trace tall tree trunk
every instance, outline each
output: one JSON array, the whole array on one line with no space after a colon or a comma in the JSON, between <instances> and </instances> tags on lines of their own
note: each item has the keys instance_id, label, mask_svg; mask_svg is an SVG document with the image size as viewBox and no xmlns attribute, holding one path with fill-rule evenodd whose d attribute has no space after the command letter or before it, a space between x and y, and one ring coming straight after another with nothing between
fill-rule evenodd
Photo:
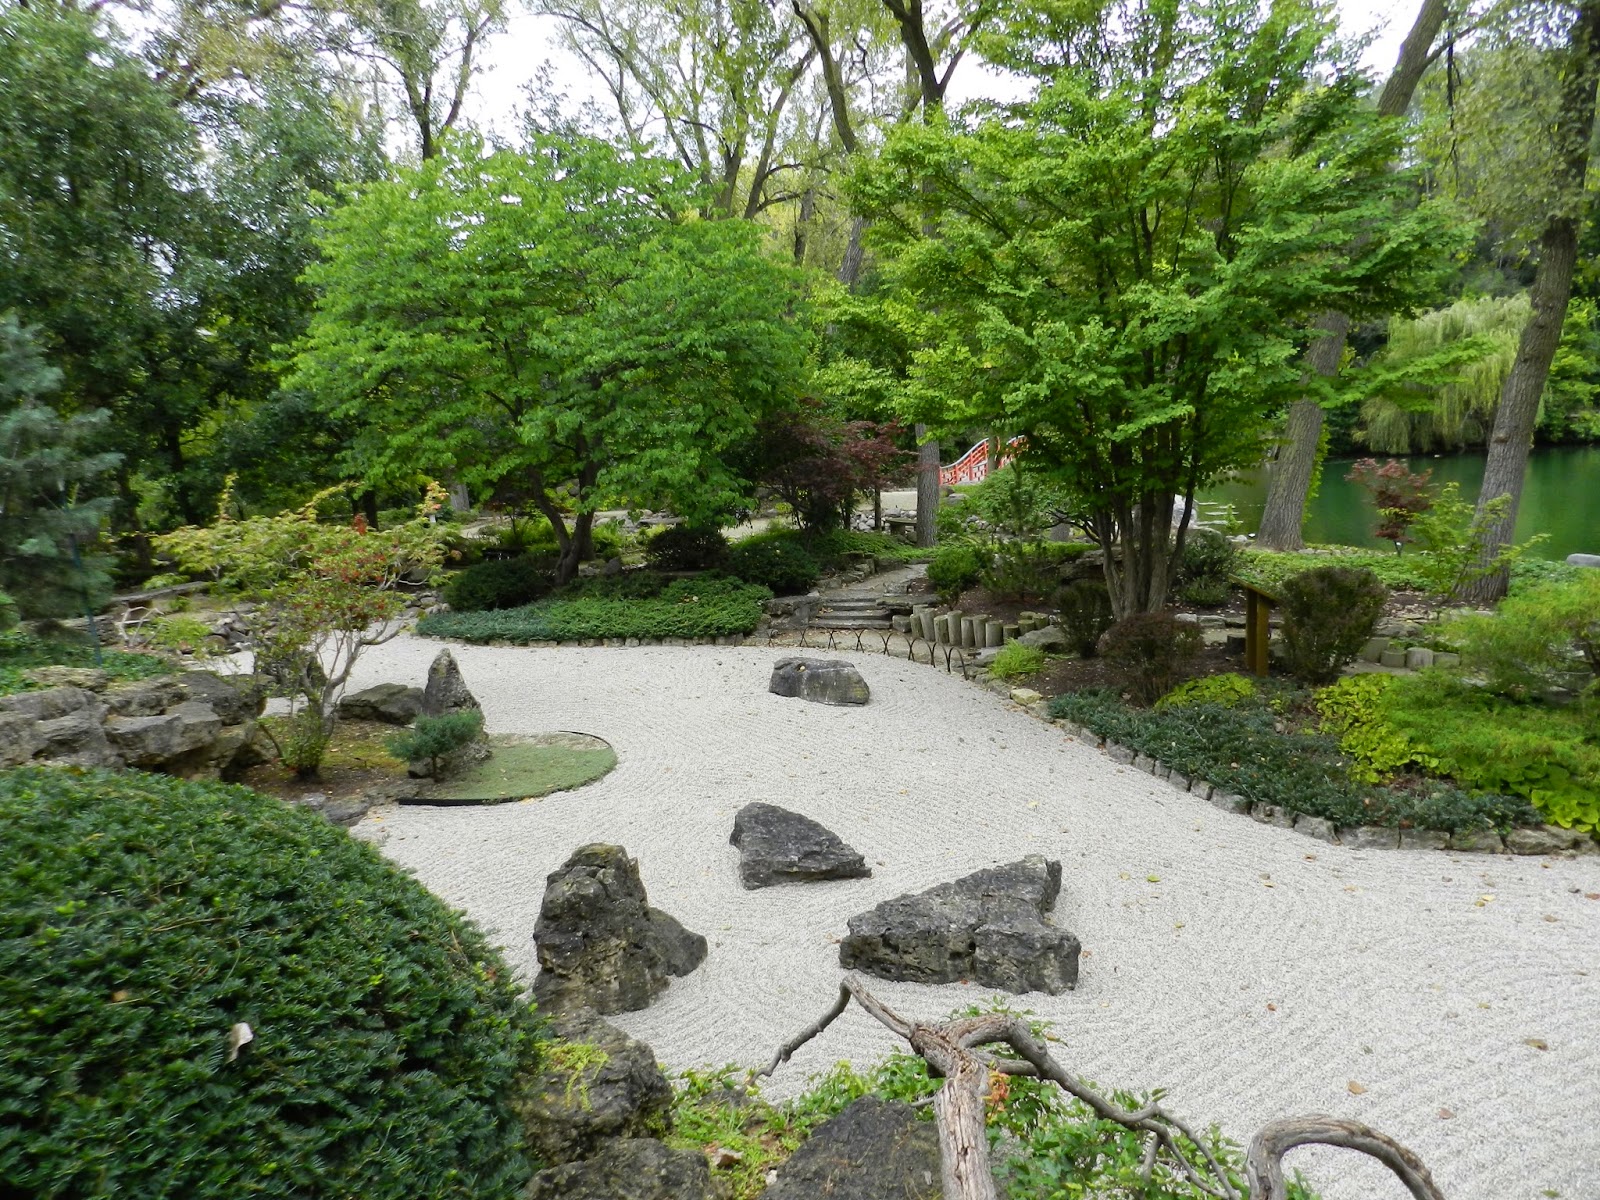
<instances>
[{"instance_id":1,"label":"tall tree trunk","mask_svg":"<svg viewBox=\"0 0 1600 1200\"><path fill-rule=\"evenodd\" d=\"M1290 406L1285 437L1271 481L1257 542L1263 547L1276 550L1301 550L1304 515L1323 425L1323 414L1319 402L1303 397ZM1397 64L1379 95L1377 109L1381 116L1400 118L1407 111L1419 80L1436 55L1432 48L1447 15L1447 0L1425 0L1401 49ZM1325 313L1313 326L1326 332L1307 347L1306 368L1328 378L1337 373L1350 323L1342 313Z\"/></svg>"},{"instance_id":2,"label":"tall tree trunk","mask_svg":"<svg viewBox=\"0 0 1600 1200\"><path fill-rule=\"evenodd\" d=\"M926 436L926 425L918 424L914 427L918 443L917 508L915 534L917 547L932 547L936 541L935 519L940 497L939 471L941 466L939 442L932 440L923 440Z\"/></svg>"},{"instance_id":3,"label":"tall tree trunk","mask_svg":"<svg viewBox=\"0 0 1600 1200\"><path fill-rule=\"evenodd\" d=\"M1267 501L1257 539L1258 545L1272 550L1289 551L1303 549L1302 532L1304 510L1316 465L1324 418L1320 401L1304 396L1290 405L1284 442L1271 473ZM1338 371L1350 320L1339 312L1327 312L1317 319L1313 327L1323 331L1306 351L1306 367L1324 377L1331 377Z\"/></svg>"},{"instance_id":4,"label":"tall tree trunk","mask_svg":"<svg viewBox=\"0 0 1600 1200\"><path fill-rule=\"evenodd\" d=\"M1516 358L1502 388L1476 508L1477 517L1482 521L1489 505L1503 496L1510 500L1500 517L1484 525L1479 564L1486 568L1512 543L1539 404L1562 333L1576 261L1581 201L1588 168L1595 120L1597 83L1600 79L1600 0L1584 0L1569 34L1569 60L1562 74L1562 97L1554 133L1561 152L1556 177L1564 192L1564 204L1548 218L1540 240L1540 257L1530 296L1531 316L1520 337ZM1485 574L1460 589L1459 598L1481 605L1504 598L1510 580L1507 570Z\"/></svg>"},{"instance_id":5,"label":"tall tree trunk","mask_svg":"<svg viewBox=\"0 0 1600 1200\"><path fill-rule=\"evenodd\" d=\"M837 277L849 290L854 291L860 277L864 259L863 237L866 224L864 218L854 217L851 223L848 241Z\"/></svg>"}]
</instances>

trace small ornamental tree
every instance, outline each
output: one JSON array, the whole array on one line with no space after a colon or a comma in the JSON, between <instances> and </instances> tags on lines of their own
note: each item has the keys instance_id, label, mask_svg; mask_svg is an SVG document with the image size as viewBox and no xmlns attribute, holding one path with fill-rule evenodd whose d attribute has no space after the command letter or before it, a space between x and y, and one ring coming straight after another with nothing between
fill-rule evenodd
<instances>
[{"instance_id":1,"label":"small ornamental tree","mask_svg":"<svg viewBox=\"0 0 1600 1200\"><path fill-rule=\"evenodd\" d=\"M1432 470L1412 474L1403 462L1390 458L1381 467L1372 457L1356 461L1345 478L1366 490L1379 514L1379 522L1374 531L1374 537L1394 542L1397 547L1410 540L1409 531L1418 516L1432 508L1433 499L1429 486Z\"/></svg>"},{"instance_id":2,"label":"small ornamental tree","mask_svg":"<svg viewBox=\"0 0 1600 1200\"><path fill-rule=\"evenodd\" d=\"M397 591L403 581L434 580L445 556L445 528L431 519L447 498L441 486L431 483L415 518L381 531L370 529L360 516L350 525L319 522L318 505L344 488L322 491L300 508L274 516L235 520L226 514L232 495L225 490L217 521L207 528L186 527L155 539L157 552L170 556L185 573L213 579L223 593L259 607L250 619L257 667L291 703L292 752L284 761L306 773L314 773L333 727L337 701L361 652L396 636L403 602Z\"/></svg>"},{"instance_id":3,"label":"small ornamental tree","mask_svg":"<svg viewBox=\"0 0 1600 1200\"><path fill-rule=\"evenodd\" d=\"M792 508L803 529L811 533L848 526L856 496L879 489L913 457L896 445L899 427L862 420L846 421L831 413L820 399L806 397L793 408L778 409L759 425L753 444L755 452L747 470L755 482L768 486Z\"/></svg>"}]
</instances>

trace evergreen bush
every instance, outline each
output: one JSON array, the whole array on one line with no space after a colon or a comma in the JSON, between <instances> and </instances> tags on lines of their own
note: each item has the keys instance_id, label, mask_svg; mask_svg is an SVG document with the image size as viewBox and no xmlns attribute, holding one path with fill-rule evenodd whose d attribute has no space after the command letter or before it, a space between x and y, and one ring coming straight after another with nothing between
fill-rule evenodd
<instances>
[{"instance_id":1,"label":"evergreen bush","mask_svg":"<svg viewBox=\"0 0 1600 1200\"><path fill-rule=\"evenodd\" d=\"M1088 658L1097 654L1100 639L1116 621L1109 592L1102 579L1081 579L1068 584L1058 593L1057 600L1062 627L1081 657Z\"/></svg>"},{"instance_id":2,"label":"evergreen bush","mask_svg":"<svg viewBox=\"0 0 1600 1200\"><path fill-rule=\"evenodd\" d=\"M484 611L516 607L530 603L549 593L554 582L549 560L524 555L516 558L486 560L453 574L445 585L443 595L450 608L459 612Z\"/></svg>"},{"instance_id":3,"label":"evergreen bush","mask_svg":"<svg viewBox=\"0 0 1600 1200\"><path fill-rule=\"evenodd\" d=\"M690 571L703 570L719 566L726 560L729 550L728 542L719 529L676 525L663 528L649 538L645 545L645 557L650 566L658 570L675 571Z\"/></svg>"},{"instance_id":4,"label":"evergreen bush","mask_svg":"<svg viewBox=\"0 0 1600 1200\"><path fill-rule=\"evenodd\" d=\"M435 778L439 777L441 760L472 743L482 733L483 719L481 711L469 710L431 717L419 716L410 728L392 735L386 739L385 746L393 756L404 761L414 763L426 761L429 765L429 776Z\"/></svg>"},{"instance_id":5,"label":"evergreen bush","mask_svg":"<svg viewBox=\"0 0 1600 1200\"><path fill-rule=\"evenodd\" d=\"M753 536L732 546L727 558L726 571L737 578L767 588L775 595L801 594L809 591L821 575L821 566L806 548L798 534L784 532Z\"/></svg>"},{"instance_id":6,"label":"evergreen bush","mask_svg":"<svg viewBox=\"0 0 1600 1200\"><path fill-rule=\"evenodd\" d=\"M1388 592L1372 571L1344 566L1323 566L1287 578L1279 589L1287 663L1292 674L1308 683L1319 684L1334 681L1343 666L1354 660L1373 633L1388 598Z\"/></svg>"},{"instance_id":7,"label":"evergreen bush","mask_svg":"<svg viewBox=\"0 0 1600 1200\"><path fill-rule=\"evenodd\" d=\"M942 600L950 601L978 583L985 569L985 558L975 546L965 543L956 543L939 548L926 570L927 577Z\"/></svg>"},{"instance_id":8,"label":"evergreen bush","mask_svg":"<svg viewBox=\"0 0 1600 1200\"><path fill-rule=\"evenodd\" d=\"M23 768L0 773L0 1189L8 1195L81 1200L161 1196L221 1200L250 1196L377 1200L513 1200L530 1174L513 1105L536 1053L534 1020L510 971L477 929L368 847L311 813L240 788L137 773Z\"/></svg>"},{"instance_id":9,"label":"evergreen bush","mask_svg":"<svg viewBox=\"0 0 1600 1200\"><path fill-rule=\"evenodd\" d=\"M1113 626L1102 637L1101 652L1119 673L1123 686L1139 704L1150 705L1178 684L1202 649L1202 639L1198 625L1179 621L1168 612L1136 613Z\"/></svg>"}]
</instances>

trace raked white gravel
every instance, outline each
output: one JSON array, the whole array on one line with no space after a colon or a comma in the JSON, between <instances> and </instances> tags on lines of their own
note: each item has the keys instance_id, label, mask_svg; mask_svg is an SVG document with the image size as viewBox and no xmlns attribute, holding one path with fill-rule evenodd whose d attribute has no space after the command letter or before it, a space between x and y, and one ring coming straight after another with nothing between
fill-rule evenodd
<instances>
[{"instance_id":1,"label":"raked white gravel","mask_svg":"<svg viewBox=\"0 0 1600 1200\"><path fill-rule=\"evenodd\" d=\"M830 708L770 695L765 686L776 650L750 648L515 649L452 647L493 732L581 731L607 739L620 757L612 775L582 790L499 807L382 809L364 822L387 833L384 852L493 933L520 972L536 971L532 933L547 875L583 842L617 842L638 858L651 901L711 940L708 961L645 1011L612 1019L652 1045L666 1067L765 1062L778 1044L818 1016L836 994L838 941L849 917L883 899L1034 852L1062 859L1065 880L1054 918L1083 940L1082 982L1074 993L1014 999L1053 1023L1064 1063L1106 1086L1167 1089L1170 1108L1241 1141L1271 1117L1323 1112L1371 1122L1421 1153L1450 1200L1597 1200L1600 1186L1600 900L1600 861L1392 851L1352 852L1229 814L1107 758L979 688L938 670L872 654L851 654L874 693L865 709ZM864 880L743 891L728 838L734 811L753 799L785 805L821 821L865 854L875 874ZM772 1080L768 1094L786 1095L834 1060L869 1062L895 1046L889 1035L854 1009ZM1379 1200L1406 1195L1396 1179L1356 1155L1324 1149L1290 1157L1329 1200ZM385 680L420 683L440 643L403 636L362 660L354 687ZM906 1015L932 1018L986 997L983 988L880 983L877 992Z\"/></svg>"}]
</instances>

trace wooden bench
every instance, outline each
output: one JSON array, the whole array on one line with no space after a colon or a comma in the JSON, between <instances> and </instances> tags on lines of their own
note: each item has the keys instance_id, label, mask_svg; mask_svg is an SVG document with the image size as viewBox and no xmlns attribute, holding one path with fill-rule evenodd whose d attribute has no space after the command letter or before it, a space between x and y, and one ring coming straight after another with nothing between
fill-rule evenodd
<instances>
[{"instance_id":1,"label":"wooden bench","mask_svg":"<svg viewBox=\"0 0 1600 1200\"><path fill-rule=\"evenodd\" d=\"M1279 598L1255 584L1247 581L1240 581L1246 600L1245 637L1245 662L1247 670L1257 676L1264 677L1269 674L1268 642L1270 637L1269 618L1271 609L1279 603Z\"/></svg>"}]
</instances>

